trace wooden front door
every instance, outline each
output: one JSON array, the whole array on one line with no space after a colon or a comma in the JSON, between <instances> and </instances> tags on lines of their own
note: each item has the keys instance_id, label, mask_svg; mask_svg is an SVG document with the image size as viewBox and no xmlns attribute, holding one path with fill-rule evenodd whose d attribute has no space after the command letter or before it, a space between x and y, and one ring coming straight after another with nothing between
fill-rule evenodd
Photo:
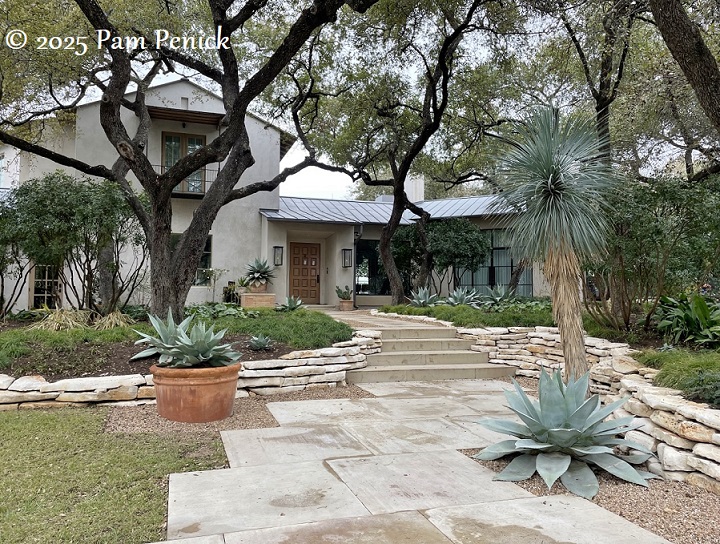
<instances>
[{"instance_id":1,"label":"wooden front door","mask_svg":"<svg viewBox=\"0 0 720 544\"><path fill-rule=\"evenodd\" d=\"M290 243L290 295L301 298L304 303L309 304L320 304L320 244L302 243Z\"/></svg>"}]
</instances>

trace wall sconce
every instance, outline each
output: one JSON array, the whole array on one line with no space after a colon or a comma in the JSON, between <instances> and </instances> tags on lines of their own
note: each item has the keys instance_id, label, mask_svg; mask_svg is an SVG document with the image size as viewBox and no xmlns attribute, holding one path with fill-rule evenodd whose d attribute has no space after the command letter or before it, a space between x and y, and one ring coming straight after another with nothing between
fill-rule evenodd
<instances>
[{"instance_id":1,"label":"wall sconce","mask_svg":"<svg viewBox=\"0 0 720 544\"><path fill-rule=\"evenodd\" d=\"M344 268L348 268L352 267L352 249L342 249L342 267Z\"/></svg>"},{"instance_id":2,"label":"wall sconce","mask_svg":"<svg viewBox=\"0 0 720 544\"><path fill-rule=\"evenodd\" d=\"M282 266L283 264L283 247L281 246L273 246L273 262L274 266Z\"/></svg>"}]
</instances>

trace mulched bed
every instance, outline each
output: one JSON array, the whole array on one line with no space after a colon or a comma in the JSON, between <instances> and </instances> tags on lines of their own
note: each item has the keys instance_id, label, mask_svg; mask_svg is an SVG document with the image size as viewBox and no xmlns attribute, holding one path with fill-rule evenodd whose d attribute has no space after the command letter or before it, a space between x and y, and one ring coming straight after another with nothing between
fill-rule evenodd
<instances>
[{"instance_id":1,"label":"mulched bed","mask_svg":"<svg viewBox=\"0 0 720 544\"><path fill-rule=\"evenodd\" d=\"M135 345L133 341L111 343L88 343L80 344L71 349L60 351L56 348L36 346L32 354L13 361L9 367L1 371L14 377L40 374L49 382L70 378L136 374L148 374L150 366L156 362L157 358L147 358L140 360L130 361L131 357L144 349L143 345ZM248 348L249 335L228 335L224 339L234 345L234 349L243 353L241 361L274 359L295 350L286 344L275 343L271 350L253 351Z\"/></svg>"}]
</instances>

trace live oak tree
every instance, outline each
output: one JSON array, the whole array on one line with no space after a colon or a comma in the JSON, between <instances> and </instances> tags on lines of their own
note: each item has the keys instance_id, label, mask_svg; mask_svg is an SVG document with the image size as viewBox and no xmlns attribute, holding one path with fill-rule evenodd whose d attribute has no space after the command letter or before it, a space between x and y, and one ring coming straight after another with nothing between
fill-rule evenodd
<instances>
[{"instance_id":1,"label":"live oak tree","mask_svg":"<svg viewBox=\"0 0 720 544\"><path fill-rule=\"evenodd\" d=\"M517 29L520 18L515 5L488 0L469 0L438 3L426 0L406 0L401 2L381 1L369 16L359 19L351 15L338 26L341 36L324 34L314 41L303 61L293 66L286 92L275 97L277 103L291 109L296 130L311 156L322 153L354 179L372 187L384 187L393 197L392 213L380 236L380 254L390 285L394 304L404 299L403 281L391 251L391 242L405 211L409 210L419 217L421 242L426 245L423 226L429 219L427 212L407 198L406 187L407 176L425 174L434 180L452 183L484 179L473 161L462 159L474 154L481 139L490 129L502 123L501 117L491 110L491 102L497 95L487 91L488 102L481 101L485 73L502 68L499 57L485 58L479 53L485 46L490 52L494 41L500 41L505 33ZM464 121L465 140L452 137L459 131L460 121ZM340 51L340 55L329 59L328 50Z\"/></svg>"},{"instance_id":2,"label":"live oak tree","mask_svg":"<svg viewBox=\"0 0 720 544\"><path fill-rule=\"evenodd\" d=\"M153 313L163 316L169 307L180 316L210 229L222 205L261 191L272 190L291 174L317 162L312 156L272 179L236 187L241 175L254 163L244 119L252 104L278 77L318 29L336 20L343 7L363 14L378 0L311 0L301 3L265 0L150 1L138 4L120 0L112 1L80 0L57 2L8 0L2 7L4 36L9 29L25 29L32 46L15 50L0 48L0 142L51 160L62 166L117 183L145 232L151 260L150 281ZM147 89L160 73L174 72L201 78L221 94L225 110L221 134L162 173L155 170L145 154L151 118L145 103ZM42 130L61 130L75 108L86 96L101 95L99 124L118 155L113 164L89 164L55 150L42 135ZM209 163L224 163L174 250L171 245L172 189L182 180ZM220 26L229 47L206 51L153 46L154 29L166 29L173 35L214 34ZM37 50L34 38L41 36L87 36L88 51ZM126 37L147 37L146 50L127 48L98 48L91 38L99 33L121 41ZM150 201L147 208L133 189L127 175L132 172ZM131 112L139 127L131 132L121 119L122 112Z\"/></svg>"},{"instance_id":3,"label":"live oak tree","mask_svg":"<svg viewBox=\"0 0 720 544\"><path fill-rule=\"evenodd\" d=\"M537 11L556 23L556 25L546 23L548 33L551 37L546 46L555 53L545 58L552 63L551 72L562 81L567 80L567 74L563 76L563 72L577 68L594 108L598 134L605 143L605 150L609 155L611 146L610 130L611 124L611 106L618 96L630 53L631 37L639 19L645 13L646 5L642 0L618 0L574 3L533 0L531 4Z\"/></svg>"},{"instance_id":4,"label":"live oak tree","mask_svg":"<svg viewBox=\"0 0 720 544\"><path fill-rule=\"evenodd\" d=\"M521 93L518 110L531 105L552 104L566 111L595 110L598 133L609 135L606 149L612 151L612 160L635 178L644 179L660 174L667 164L684 164L687 178L698 182L711 174L720 150L718 134L704 115L690 86L667 49L653 18L647 1L628 2L624 1L566 3L535 0L530 2L538 15L531 26L541 30L538 36L525 43L523 59L517 59L507 78ZM693 14L712 50L716 50L718 34L714 32L717 8L712 2L693 3Z\"/></svg>"},{"instance_id":5,"label":"live oak tree","mask_svg":"<svg viewBox=\"0 0 720 544\"><path fill-rule=\"evenodd\" d=\"M657 26L669 50L696 94L697 99L705 114L719 133L720 131L720 72L715 55L703 35L703 30L716 30L717 5L709 7L711 16L703 21L692 20L679 0L648 0ZM720 172L720 162L716 162L708 171Z\"/></svg>"}]
</instances>

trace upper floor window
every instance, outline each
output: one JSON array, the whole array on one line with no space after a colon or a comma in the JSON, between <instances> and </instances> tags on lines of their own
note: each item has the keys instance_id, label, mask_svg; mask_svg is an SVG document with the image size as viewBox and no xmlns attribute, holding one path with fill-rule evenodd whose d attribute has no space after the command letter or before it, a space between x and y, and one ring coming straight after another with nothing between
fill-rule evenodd
<instances>
[{"instance_id":1,"label":"upper floor window","mask_svg":"<svg viewBox=\"0 0 720 544\"><path fill-rule=\"evenodd\" d=\"M200 135L173 133L163 133L162 164L164 170L170 168L182 158L192 153L205 145L205 136ZM190 193L201 194L205 193L206 173L205 169L201 169L191 174L176 186L175 191L182 193Z\"/></svg>"}]
</instances>

